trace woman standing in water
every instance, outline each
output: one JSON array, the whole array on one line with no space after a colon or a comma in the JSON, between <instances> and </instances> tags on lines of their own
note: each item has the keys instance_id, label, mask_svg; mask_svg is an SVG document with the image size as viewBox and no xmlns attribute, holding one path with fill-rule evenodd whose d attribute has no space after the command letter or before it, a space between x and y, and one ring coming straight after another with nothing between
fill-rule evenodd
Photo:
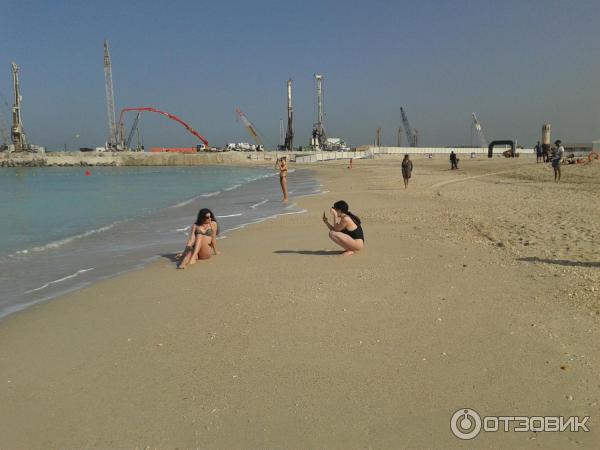
<instances>
[{"instance_id":1,"label":"woman standing in water","mask_svg":"<svg viewBox=\"0 0 600 450\"><path fill-rule=\"evenodd\" d=\"M329 223L328 219L325 213L323 215L323 221L329 229L329 236L333 242L340 246L345 250L342 255L347 256L352 255L356 252L364 248L364 234L361 225L361 221L357 216L350 212L348 204L344 201L337 201L330 210L333 217L333 225Z\"/></svg>"},{"instance_id":2,"label":"woman standing in water","mask_svg":"<svg viewBox=\"0 0 600 450\"><path fill-rule=\"evenodd\" d=\"M199 260L210 259L212 252L216 255L220 254L217 248L216 239L219 231L217 222L213 213L208 208L204 208L199 211L196 221L192 226L186 247L181 256L182 259L178 267L180 269L184 269L190 264L194 264Z\"/></svg>"},{"instance_id":3,"label":"woman standing in water","mask_svg":"<svg viewBox=\"0 0 600 450\"><path fill-rule=\"evenodd\" d=\"M287 178L288 170L286 156L282 156L281 158L278 158L276 163L275 168L279 170L280 183L283 194L282 202L287 203L288 199Z\"/></svg>"},{"instance_id":4,"label":"woman standing in water","mask_svg":"<svg viewBox=\"0 0 600 450\"><path fill-rule=\"evenodd\" d=\"M405 154L404 158L401 165L402 173L405 189L407 188L409 181L410 180L413 167L413 163L412 162L409 158L409 154Z\"/></svg>"}]
</instances>

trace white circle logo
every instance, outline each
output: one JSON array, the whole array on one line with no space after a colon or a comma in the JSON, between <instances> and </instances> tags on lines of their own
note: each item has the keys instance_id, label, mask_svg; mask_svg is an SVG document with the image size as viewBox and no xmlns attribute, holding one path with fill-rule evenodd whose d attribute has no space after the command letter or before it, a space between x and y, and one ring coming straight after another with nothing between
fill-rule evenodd
<instances>
[{"instance_id":1,"label":"white circle logo","mask_svg":"<svg viewBox=\"0 0 600 450\"><path fill-rule=\"evenodd\" d=\"M451 429L454 435L459 438L465 440L469 440L475 438L481 430L482 421L480 415L474 410L467 408L461 408L455 412L451 418Z\"/></svg>"}]
</instances>

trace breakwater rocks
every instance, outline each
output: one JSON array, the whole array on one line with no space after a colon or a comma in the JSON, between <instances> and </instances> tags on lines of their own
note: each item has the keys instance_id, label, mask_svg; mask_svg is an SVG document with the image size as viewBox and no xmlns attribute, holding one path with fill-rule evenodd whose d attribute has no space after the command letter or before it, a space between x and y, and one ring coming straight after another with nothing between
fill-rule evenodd
<instances>
[{"instance_id":1,"label":"breakwater rocks","mask_svg":"<svg viewBox=\"0 0 600 450\"><path fill-rule=\"evenodd\" d=\"M33 159L8 159L0 161L0 167L80 167L103 166L107 167L112 166L118 166L116 161L97 163L91 163L86 161L72 162L62 162L39 158Z\"/></svg>"},{"instance_id":2,"label":"breakwater rocks","mask_svg":"<svg viewBox=\"0 0 600 450\"><path fill-rule=\"evenodd\" d=\"M0 167L71 167L116 166L193 166L226 164L231 165L258 165L273 164L277 156L282 156L286 153L278 152L257 152L247 153L239 152L187 154L165 153L113 152L115 153L99 152L82 153L78 152L49 152L45 154L19 153L6 154L0 153ZM291 154L287 154L289 159Z\"/></svg>"}]
</instances>

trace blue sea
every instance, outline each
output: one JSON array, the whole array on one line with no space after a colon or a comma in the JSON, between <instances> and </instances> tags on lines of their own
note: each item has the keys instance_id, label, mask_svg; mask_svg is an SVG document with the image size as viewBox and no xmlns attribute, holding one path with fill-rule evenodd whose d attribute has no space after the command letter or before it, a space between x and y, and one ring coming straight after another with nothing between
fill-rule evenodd
<instances>
[{"instance_id":1,"label":"blue sea","mask_svg":"<svg viewBox=\"0 0 600 450\"><path fill-rule=\"evenodd\" d=\"M92 167L88 176L85 168L0 168L0 318L31 305L133 269L140 268L161 257L181 250L198 210L203 207L210 208L218 218L222 239L232 230L279 215L303 212L293 202L294 197L319 193L319 186L309 171L292 171L288 179L291 200L289 205L282 204L277 173L267 168L210 166L194 167Z\"/></svg>"}]
</instances>

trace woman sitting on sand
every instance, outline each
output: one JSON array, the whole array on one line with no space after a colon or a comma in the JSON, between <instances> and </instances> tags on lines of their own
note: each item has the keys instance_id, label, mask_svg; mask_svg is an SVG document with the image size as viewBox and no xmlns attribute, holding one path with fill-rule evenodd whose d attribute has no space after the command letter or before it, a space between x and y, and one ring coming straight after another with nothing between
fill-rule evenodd
<instances>
[{"instance_id":1,"label":"woman sitting on sand","mask_svg":"<svg viewBox=\"0 0 600 450\"><path fill-rule=\"evenodd\" d=\"M361 221L357 216L350 212L348 204L344 201L337 201L333 206L330 211L333 217L333 225L330 224L325 213L323 215L323 221L329 229L329 238L345 250L342 255L347 256L352 255L364 247L364 234L361 225Z\"/></svg>"},{"instance_id":2,"label":"woman sitting on sand","mask_svg":"<svg viewBox=\"0 0 600 450\"><path fill-rule=\"evenodd\" d=\"M212 252L216 255L220 254L217 247L218 224L213 213L208 208L204 208L199 211L196 221L192 226L190 234L184 251L181 255L182 259L178 267L180 269L185 269L188 264L195 264L198 260L209 259Z\"/></svg>"}]
</instances>

